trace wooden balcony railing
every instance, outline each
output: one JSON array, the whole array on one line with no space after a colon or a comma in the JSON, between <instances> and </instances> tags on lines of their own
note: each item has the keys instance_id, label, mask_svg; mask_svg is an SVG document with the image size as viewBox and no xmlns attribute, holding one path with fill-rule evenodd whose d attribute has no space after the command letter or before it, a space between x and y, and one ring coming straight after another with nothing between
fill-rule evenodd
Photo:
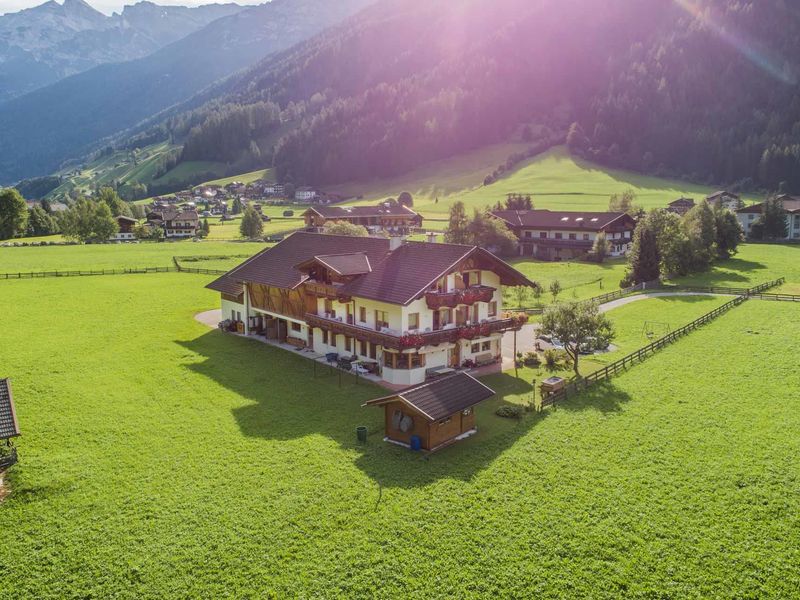
<instances>
[{"instance_id":1,"label":"wooden balcony railing","mask_svg":"<svg viewBox=\"0 0 800 600\"><path fill-rule=\"evenodd\" d=\"M430 291L426 293L426 302L429 309L435 310L441 308L454 308L459 305L467 305L471 306L477 302L490 302L494 296L495 288L487 286L478 285L469 287L462 290L455 290L448 292L444 292Z\"/></svg>"},{"instance_id":2,"label":"wooden balcony railing","mask_svg":"<svg viewBox=\"0 0 800 600\"><path fill-rule=\"evenodd\" d=\"M461 339L473 339L481 337L486 337L494 333L509 331L522 327L528 319L527 315L521 314L472 325L446 328L436 331L425 332L415 331L399 335L356 325L318 315L307 313L304 318L310 327L316 327L335 334L341 334L388 348L398 350L455 342Z\"/></svg>"},{"instance_id":3,"label":"wooden balcony railing","mask_svg":"<svg viewBox=\"0 0 800 600\"><path fill-rule=\"evenodd\" d=\"M340 300L343 302L349 302L350 298L341 294L339 285L322 283L314 281L306 281L304 285L306 292L315 296L335 300Z\"/></svg>"}]
</instances>

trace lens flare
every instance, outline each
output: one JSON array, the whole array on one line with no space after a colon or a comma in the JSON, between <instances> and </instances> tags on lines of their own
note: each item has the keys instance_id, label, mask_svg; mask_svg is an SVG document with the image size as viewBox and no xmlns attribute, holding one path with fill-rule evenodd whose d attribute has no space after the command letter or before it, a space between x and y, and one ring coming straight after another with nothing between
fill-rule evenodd
<instances>
[{"instance_id":1,"label":"lens flare","mask_svg":"<svg viewBox=\"0 0 800 600\"><path fill-rule=\"evenodd\" d=\"M735 49L752 63L774 78L787 84L795 85L799 82L796 74L786 63L768 55L766 51L757 48L755 43L747 39L743 34L732 31L714 20L708 11L704 10L693 0L674 0L682 9L701 22L711 31L727 44Z\"/></svg>"}]
</instances>

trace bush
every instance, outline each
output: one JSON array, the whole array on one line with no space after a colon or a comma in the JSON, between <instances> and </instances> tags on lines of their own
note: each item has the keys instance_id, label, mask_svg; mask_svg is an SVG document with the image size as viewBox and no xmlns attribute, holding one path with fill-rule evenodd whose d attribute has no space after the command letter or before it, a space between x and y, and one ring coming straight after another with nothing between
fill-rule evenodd
<instances>
[{"instance_id":1,"label":"bush","mask_svg":"<svg viewBox=\"0 0 800 600\"><path fill-rule=\"evenodd\" d=\"M498 408L495 412L496 415L503 418L521 419L523 415L523 411L522 407L518 406L510 405L503 405Z\"/></svg>"},{"instance_id":2,"label":"bush","mask_svg":"<svg viewBox=\"0 0 800 600\"><path fill-rule=\"evenodd\" d=\"M547 349L544 353L544 360L545 364L548 369L556 369L565 361L566 357L566 352L562 350L556 349Z\"/></svg>"},{"instance_id":3,"label":"bush","mask_svg":"<svg viewBox=\"0 0 800 600\"><path fill-rule=\"evenodd\" d=\"M286 217L293 217L294 215L294 211L292 210L287 210L283 211L283 216Z\"/></svg>"},{"instance_id":4,"label":"bush","mask_svg":"<svg viewBox=\"0 0 800 600\"><path fill-rule=\"evenodd\" d=\"M536 367L540 366L541 362L539 355L535 352L527 352L524 356L522 361L525 367Z\"/></svg>"}]
</instances>

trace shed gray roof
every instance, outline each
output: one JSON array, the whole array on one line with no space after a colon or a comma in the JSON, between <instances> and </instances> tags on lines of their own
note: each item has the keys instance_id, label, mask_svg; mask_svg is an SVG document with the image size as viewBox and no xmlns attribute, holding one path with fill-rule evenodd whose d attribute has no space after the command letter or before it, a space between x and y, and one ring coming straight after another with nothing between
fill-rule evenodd
<instances>
[{"instance_id":1,"label":"shed gray roof","mask_svg":"<svg viewBox=\"0 0 800 600\"><path fill-rule=\"evenodd\" d=\"M366 402L363 406L373 406L385 404L398 399L412 406L425 415L432 421L442 419L474 406L496 394L493 390L465 372L460 372L455 374L426 383L404 389L392 395L379 398Z\"/></svg>"},{"instance_id":2,"label":"shed gray roof","mask_svg":"<svg viewBox=\"0 0 800 600\"><path fill-rule=\"evenodd\" d=\"M0 379L0 439L6 439L20 435L13 402L10 380L6 379Z\"/></svg>"}]
</instances>

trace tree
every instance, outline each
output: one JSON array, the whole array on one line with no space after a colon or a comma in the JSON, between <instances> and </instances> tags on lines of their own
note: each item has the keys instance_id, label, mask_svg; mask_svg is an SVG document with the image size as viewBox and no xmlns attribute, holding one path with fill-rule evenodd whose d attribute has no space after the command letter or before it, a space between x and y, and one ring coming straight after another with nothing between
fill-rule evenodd
<instances>
[{"instance_id":1,"label":"tree","mask_svg":"<svg viewBox=\"0 0 800 600\"><path fill-rule=\"evenodd\" d=\"M0 189L0 240L12 238L25 232L28 219L28 212L26 202L17 190L13 188Z\"/></svg>"},{"instance_id":2,"label":"tree","mask_svg":"<svg viewBox=\"0 0 800 600\"><path fill-rule=\"evenodd\" d=\"M109 187L102 187L96 192L95 197L98 201L103 202L108 206L113 216L118 216L122 215L127 216L131 216L131 212L128 204L124 202L113 188Z\"/></svg>"},{"instance_id":3,"label":"tree","mask_svg":"<svg viewBox=\"0 0 800 600\"><path fill-rule=\"evenodd\" d=\"M635 218L640 218L645 211L640 207L635 205L636 195L632 189L627 189L621 194L613 194L609 199L609 206L608 210L611 212L617 212L626 213Z\"/></svg>"},{"instance_id":4,"label":"tree","mask_svg":"<svg viewBox=\"0 0 800 600\"><path fill-rule=\"evenodd\" d=\"M44 236L58 233L59 228L55 218L46 212L41 208L37 206L29 210L27 229L27 235L32 236Z\"/></svg>"},{"instance_id":5,"label":"tree","mask_svg":"<svg viewBox=\"0 0 800 600\"><path fill-rule=\"evenodd\" d=\"M558 296L562 290L561 284L560 284L559 280L555 279L550 283L549 290L552 297L554 304L557 300Z\"/></svg>"},{"instance_id":6,"label":"tree","mask_svg":"<svg viewBox=\"0 0 800 600\"><path fill-rule=\"evenodd\" d=\"M346 221L327 221L323 228L323 233L331 235L338 235L354 237L369 237L369 231L363 226L350 223Z\"/></svg>"},{"instance_id":7,"label":"tree","mask_svg":"<svg viewBox=\"0 0 800 600\"><path fill-rule=\"evenodd\" d=\"M505 203L505 208L508 210L533 210L534 207L530 195L524 196L520 194L508 194Z\"/></svg>"},{"instance_id":8,"label":"tree","mask_svg":"<svg viewBox=\"0 0 800 600\"><path fill-rule=\"evenodd\" d=\"M515 286L513 289L514 299L515 297L516 306L521 309L525 308L525 304L527 299L528 293L528 288L525 286Z\"/></svg>"},{"instance_id":9,"label":"tree","mask_svg":"<svg viewBox=\"0 0 800 600\"><path fill-rule=\"evenodd\" d=\"M118 231L118 225L112 214L108 204L104 202L97 202L84 198L80 198L64 214L62 218L62 232L68 238L88 242L106 241Z\"/></svg>"},{"instance_id":10,"label":"tree","mask_svg":"<svg viewBox=\"0 0 800 600\"><path fill-rule=\"evenodd\" d=\"M284 185L284 194L285 198L290 199L290 200L294 198L296 192L296 188L294 184L290 182L286 182Z\"/></svg>"},{"instance_id":11,"label":"tree","mask_svg":"<svg viewBox=\"0 0 800 600\"><path fill-rule=\"evenodd\" d=\"M743 238L743 234L741 226L735 215L729 210L717 206L714 212L716 223L716 241L717 257L724 259L729 258L736 253L739 244Z\"/></svg>"},{"instance_id":12,"label":"tree","mask_svg":"<svg viewBox=\"0 0 800 600\"><path fill-rule=\"evenodd\" d=\"M575 122L570 125L566 139L566 143L568 148L572 153L580 155L589 147L589 141L579 123Z\"/></svg>"},{"instance_id":13,"label":"tree","mask_svg":"<svg viewBox=\"0 0 800 600\"><path fill-rule=\"evenodd\" d=\"M610 342L615 335L610 321L605 314L600 312L598 304L591 302L556 304L546 308L543 314L541 327L542 333L558 338L564 344L564 348L572 362L575 375L579 378L579 360L581 348L595 340L601 339Z\"/></svg>"},{"instance_id":14,"label":"tree","mask_svg":"<svg viewBox=\"0 0 800 600\"><path fill-rule=\"evenodd\" d=\"M161 227L144 224L140 224L135 228L134 233L137 239L144 240L161 241L164 237L164 231Z\"/></svg>"},{"instance_id":15,"label":"tree","mask_svg":"<svg viewBox=\"0 0 800 600\"><path fill-rule=\"evenodd\" d=\"M681 217L674 213L669 212L663 209L654 209L639 222L646 221L649 228L655 234L661 263L661 272L666 275L685 275L692 271L692 246L684 228Z\"/></svg>"},{"instance_id":16,"label":"tree","mask_svg":"<svg viewBox=\"0 0 800 600\"><path fill-rule=\"evenodd\" d=\"M448 225L444 235L446 242L457 244L469 244L469 232L468 228L469 222L466 213L465 207L462 201L456 201L450 208Z\"/></svg>"},{"instance_id":17,"label":"tree","mask_svg":"<svg viewBox=\"0 0 800 600\"><path fill-rule=\"evenodd\" d=\"M623 283L636 284L660 279L661 260L656 233L652 230L647 220L641 220L635 229L631 251L628 258L628 271Z\"/></svg>"},{"instance_id":18,"label":"tree","mask_svg":"<svg viewBox=\"0 0 800 600\"><path fill-rule=\"evenodd\" d=\"M757 225L763 239L773 240L787 238L788 232L786 218L786 212L780 199L772 197L764 201L762 214L754 225Z\"/></svg>"},{"instance_id":19,"label":"tree","mask_svg":"<svg viewBox=\"0 0 800 600\"><path fill-rule=\"evenodd\" d=\"M533 297L537 306L541 304L542 287L538 284L533 287Z\"/></svg>"},{"instance_id":20,"label":"tree","mask_svg":"<svg viewBox=\"0 0 800 600\"><path fill-rule=\"evenodd\" d=\"M591 252L592 257L599 263L603 263L606 257L610 254L611 250L610 242L607 239L605 232L599 232L595 238Z\"/></svg>"},{"instance_id":21,"label":"tree","mask_svg":"<svg viewBox=\"0 0 800 600\"><path fill-rule=\"evenodd\" d=\"M397 200L398 204L405 206L410 208L413 207L413 197L408 191L404 191L398 196Z\"/></svg>"},{"instance_id":22,"label":"tree","mask_svg":"<svg viewBox=\"0 0 800 600\"><path fill-rule=\"evenodd\" d=\"M717 254L716 243L717 238L716 219L713 211L708 202L704 201L691 209L685 216L683 220L684 227L691 246L691 271L702 271L707 270Z\"/></svg>"},{"instance_id":23,"label":"tree","mask_svg":"<svg viewBox=\"0 0 800 600\"><path fill-rule=\"evenodd\" d=\"M242 213L243 207L241 200L238 197L234 199L232 207L232 211L231 211L233 215L237 215Z\"/></svg>"},{"instance_id":24,"label":"tree","mask_svg":"<svg viewBox=\"0 0 800 600\"><path fill-rule=\"evenodd\" d=\"M263 232L263 223L259 214L252 206L248 206L245 210L240 225L240 232L243 237L253 239L260 237Z\"/></svg>"}]
</instances>

